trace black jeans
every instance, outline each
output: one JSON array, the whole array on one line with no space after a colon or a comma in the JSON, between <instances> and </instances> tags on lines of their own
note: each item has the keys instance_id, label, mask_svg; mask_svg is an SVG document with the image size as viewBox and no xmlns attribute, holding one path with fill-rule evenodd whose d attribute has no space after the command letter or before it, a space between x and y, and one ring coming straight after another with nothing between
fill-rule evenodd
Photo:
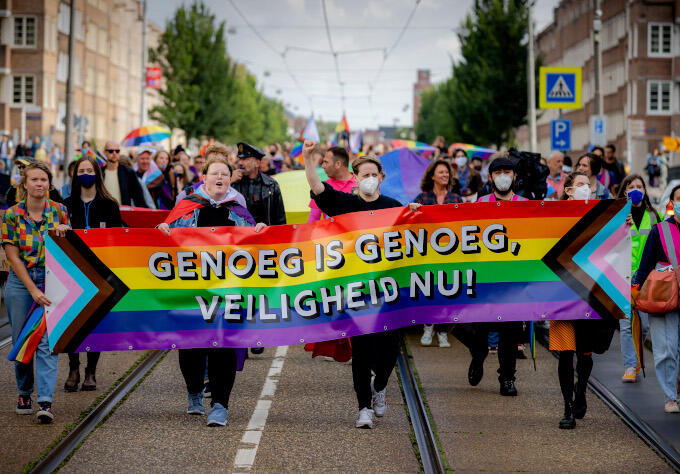
<instances>
[{"instance_id":1,"label":"black jeans","mask_svg":"<svg viewBox=\"0 0 680 474\"><path fill-rule=\"evenodd\" d=\"M100 357L100 352L87 352L87 360L86 373L94 374L96 370L97 364ZM68 353L69 363L69 368L71 371L79 369L80 363L79 356L81 355L78 353Z\"/></svg>"},{"instance_id":2,"label":"black jeans","mask_svg":"<svg viewBox=\"0 0 680 474\"><path fill-rule=\"evenodd\" d=\"M219 348L211 349L200 348L198 349L182 349L178 350L179 363L189 394L194 394L202 392L204 385L204 380L206 357L208 362L208 377L212 394L211 406L218 402L227 409L231 391L235 380L237 358L233 348Z\"/></svg>"},{"instance_id":3,"label":"black jeans","mask_svg":"<svg viewBox=\"0 0 680 474\"><path fill-rule=\"evenodd\" d=\"M378 333L351 337L352 351L352 368L353 382L360 410L364 408L371 408L372 398L371 383L371 369L375 374L374 389L379 392L386 387L391 373L396 363L399 349L399 339L402 334L398 331L387 331Z\"/></svg>"},{"instance_id":4,"label":"black jeans","mask_svg":"<svg viewBox=\"0 0 680 474\"><path fill-rule=\"evenodd\" d=\"M515 374L517 353L522 334L523 326L523 322L503 322L501 323L470 323L466 329L458 328L454 329L454 334L469 350L474 360L477 359L485 360L488 354L488 331L496 331L499 333L499 339L498 356L500 367L498 370L500 382L515 380Z\"/></svg>"}]
</instances>

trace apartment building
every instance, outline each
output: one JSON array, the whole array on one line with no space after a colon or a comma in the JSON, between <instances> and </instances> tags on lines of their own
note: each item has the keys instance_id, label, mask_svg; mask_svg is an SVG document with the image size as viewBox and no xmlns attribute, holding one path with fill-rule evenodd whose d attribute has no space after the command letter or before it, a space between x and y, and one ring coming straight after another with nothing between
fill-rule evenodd
<instances>
[{"instance_id":1,"label":"apartment building","mask_svg":"<svg viewBox=\"0 0 680 474\"><path fill-rule=\"evenodd\" d=\"M56 142L63 148L65 138L66 90L71 0L0 0L0 130L20 141L21 131L25 129L26 140L38 135L49 145ZM142 37L141 2L137 0L77 0L75 16L75 43L73 112L75 125L74 138L77 143L86 138L95 141L102 146L105 140L112 138L120 140L130 131L140 125L142 78ZM162 30L147 21L148 46L155 46ZM146 89L148 109L158 100L154 89Z\"/></svg>"},{"instance_id":2,"label":"apartment building","mask_svg":"<svg viewBox=\"0 0 680 474\"><path fill-rule=\"evenodd\" d=\"M648 153L661 144L664 135L680 136L680 105L679 86L680 78L679 45L680 0L601 0L602 26L600 35L601 71L600 95L607 120L607 141L616 145L618 157L626 158L634 171L641 171ZM554 21L536 36L536 45L544 66L575 66L583 69L582 108L577 110L562 110L562 117L572 121L572 156L585 151L590 143L589 117L595 114L594 87L595 69L593 32L594 0L562 0L554 10ZM550 121L560 116L559 110L539 110L538 126L539 151L546 155L550 150Z\"/></svg>"}]
</instances>

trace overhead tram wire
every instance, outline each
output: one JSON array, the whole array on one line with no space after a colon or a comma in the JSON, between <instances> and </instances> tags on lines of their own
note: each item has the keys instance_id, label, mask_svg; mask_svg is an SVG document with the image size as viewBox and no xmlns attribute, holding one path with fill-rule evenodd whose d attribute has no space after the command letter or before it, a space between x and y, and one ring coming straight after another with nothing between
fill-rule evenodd
<instances>
[{"instance_id":1,"label":"overhead tram wire","mask_svg":"<svg viewBox=\"0 0 680 474\"><path fill-rule=\"evenodd\" d=\"M285 51L281 52L268 41L247 18L241 11L233 0L229 0L229 2L253 33L271 50L276 54L281 57L284 64L285 69L290 76L294 83L298 88L303 96L306 98L309 103L313 114L313 103L311 98L304 90L290 68L285 55Z\"/></svg>"},{"instance_id":2,"label":"overhead tram wire","mask_svg":"<svg viewBox=\"0 0 680 474\"><path fill-rule=\"evenodd\" d=\"M330 51L333 56L337 80L340 87L341 93L341 100L342 104L343 114L345 113L345 104L344 85L341 79L339 66L338 55L335 51L333 45L329 25L326 4L326 0L322 0L322 8L327 38L328 40Z\"/></svg>"}]
</instances>

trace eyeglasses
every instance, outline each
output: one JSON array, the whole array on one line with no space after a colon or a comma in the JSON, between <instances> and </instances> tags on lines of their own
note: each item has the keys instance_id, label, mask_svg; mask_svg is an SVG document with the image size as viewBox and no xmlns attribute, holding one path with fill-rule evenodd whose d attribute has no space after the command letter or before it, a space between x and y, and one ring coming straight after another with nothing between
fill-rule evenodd
<instances>
[{"instance_id":1,"label":"eyeglasses","mask_svg":"<svg viewBox=\"0 0 680 474\"><path fill-rule=\"evenodd\" d=\"M120 149L106 149L105 151L108 153L118 153L118 154L120 153Z\"/></svg>"}]
</instances>

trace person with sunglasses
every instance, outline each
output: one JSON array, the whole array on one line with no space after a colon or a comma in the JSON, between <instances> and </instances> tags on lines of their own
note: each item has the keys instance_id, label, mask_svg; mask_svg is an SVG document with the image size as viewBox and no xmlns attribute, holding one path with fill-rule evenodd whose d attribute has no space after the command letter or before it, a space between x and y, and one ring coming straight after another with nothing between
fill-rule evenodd
<instances>
[{"instance_id":1,"label":"person with sunglasses","mask_svg":"<svg viewBox=\"0 0 680 474\"><path fill-rule=\"evenodd\" d=\"M20 183L24 174L24 171L29 164L37 162L35 160L29 157L24 157L15 159L15 163L18 173L12 174L12 185L8 190L6 196L6 201L7 207L11 207L18 203L17 196ZM54 188L50 186L49 195L49 199L58 203L63 203L63 199L59 192Z\"/></svg>"},{"instance_id":2,"label":"person with sunglasses","mask_svg":"<svg viewBox=\"0 0 680 474\"><path fill-rule=\"evenodd\" d=\"M105 145L105 153L107 160L106 166L103 168L104 174L104 184L107 190L116 201L122 205L141 207L147 208L141 185L136 176L135 171L128 167L120 165L120 143L113 141L107 141Z\"/></svg>"}]
</instances>

